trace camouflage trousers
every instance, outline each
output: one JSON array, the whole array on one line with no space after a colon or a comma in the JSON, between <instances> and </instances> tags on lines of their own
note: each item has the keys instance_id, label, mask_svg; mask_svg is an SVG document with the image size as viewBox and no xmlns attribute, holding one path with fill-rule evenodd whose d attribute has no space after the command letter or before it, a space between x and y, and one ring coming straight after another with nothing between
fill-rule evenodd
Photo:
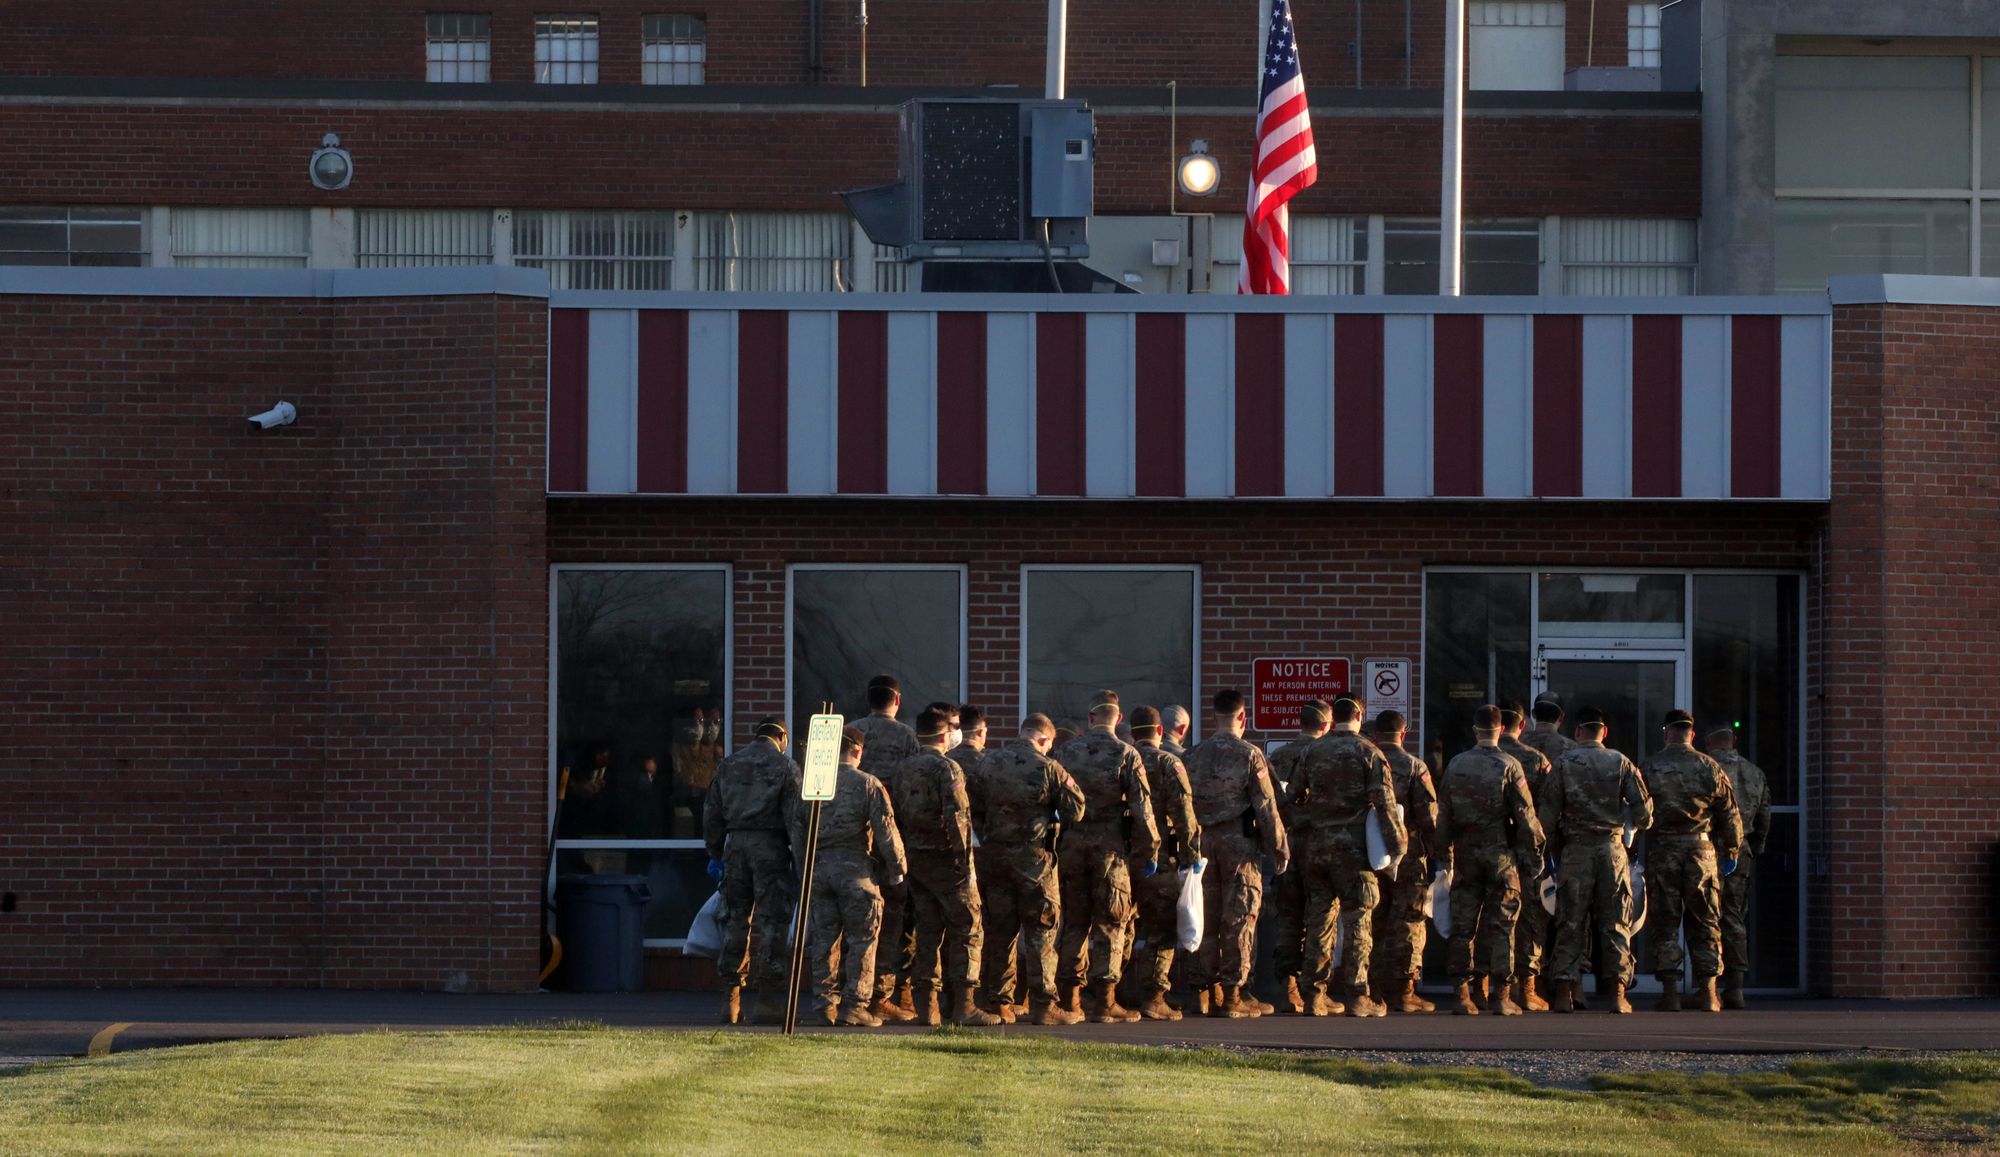
<instances>
[{"instance_id":1,"label":"camouflage trousers","mask_svg":"<svg viewBox=\"0 0 2000 1157\"><path fill-rule=\"evenodd\" d=\"M1739 977L1747 977L1749 969L1749 949L1748 918L1751 896L1754 890L1756 863L1755 855L1746 846L1741 850L1737 871L1722 879L1722 904L1721 923L1724 972Z\"/></svg>"},{"instance_id":2,"label":"camouflage trousers","mask_svg":"<svg viewBox=\"0 0 2000 1157\"><path fill-rule=\"evenodd\" d=\"M1599 984L1630 984L1634 970L1630 941L1631 880L1628 856L1619 833L1593 833L1569 839L1559 854L1554 946L1543 975L1558 981L1580 981L1584 962L1591 957L1591 932L1594 926L1598 942Z\"/></svg>"},{"instance_id":3,"label":"camouflage trousers","mask_svg":"<svg viewBox=\"0 0 2000 1157\"><path fill-rule=\"evenodd\" d=\"M1373 915L1373 953L1369 962L1370 976L1386 981L1418 978L1421 973L1427 926L1424 905L1430 882L1428 864L1422 856L1411 854L1401 862L1398 877L1392 880L1387 873L1378 873L1378 885L1382 898Z\"/></svg>"},{"instance_id":4,"label":"camouflage trousers","mask_svg":"<svg viewBox=\"0 0 2000 1157\"><path fill-rule=\"evenodd\" d=\"M1552 918L1541 899L1542 879L1538 876L1531 880L1524 871L1522 882L1523 893L1521 911L1514 933L1514 978L1523 980L1539 976L1544 970L1544 952L1551 934Z\"/></svg>"},{"instance_id":5,"label":"camouflage trousers","mask_svg":"<svg viewBox=\"0 0 2000 1157\"><path fill-rule=\"evenodd\" d=\"M1513 960L1512 938L1522 902L1519 873L1510 849L1502 842L1462 840L1454 848L1454 874L1450 892L1451 933L1447 950L1450 977L1459 982L1480 974L1502 984L1510 980Z\"/></svg>"},{"instance_id":6,"label":"camouflage trousers","mask_svg":"<svg viewBox=\"0 0 2000 1157\"><path fill-rule=\"evenodd\" d=\"M1125 938L1133 913L1132 889L1123 836L1115 822L1073 826L1065 831L1059 844L1061 912L1064 919L1060 938L1058 978L1065 986L1118 981L1125 956Z\"/></svg>"},{"instance_id":7,"label":"camouflage trousers","mask_svg":"<svg viewBox=\"0 0 2000 1157\"><path fill-rule=\"evenodd\" d=\"M893 996L899 979L907 978L909 964L903 959L906 927L910 922L911 886L907 877L903 883L881 886L883 905L876 957L877 993Z\"/></svg>"},{"instance_id":8,"label":"camouflage trousers","mask_svg":"<svg viewBox=\"0 0 2000 1157\"><path fill-rule=\"evenodd\" d=\"M1721 878L1713 846L1705 836L1655 834L1648 836L1646 875L1648 925L1653 931L1653 973L1660 978L1681 976L1685 959L1691 957L1694 977L1699 980L1719 975L1722 971ZM1687 944L1684 952L1676 930L1683 932Z\"/></svg>"},{"instance_id":9,"label":"camouflage trousers","mask_svg":"<svg viewBox=\"0 0 2000 1157\"><path fill-rule=\"evenodd\" d=\"M1269 877L1265 890L1263 929L1272 942L1273 971L1279 979L1299 976L1305 967L1310 950L1307 885L1297 860L1305 833L1293 833L1295 861L1287 873Z\"/></svg>"},{"instance_id":10,"label":"camouflage trousers","mask_svg":"<svg viewBox=\"0 0 2000 1157\"><path fill-rule=\"evenodd\" d=\"M873 1000L877 941L881 926L882 898L873 865L864 854L822 852L814 869L808 917L808 951L813 992L821 1009L842 1004L852 1007L865 1007Z\"/></svg>"},{"instance_id":11,"label":"camouflage trousers","mask_svg":"<svg viewBox=\"0 0 2000 1157\"><path fill-rule=\"evenodd\" d=\"M906 849L909 889L915 913L915 949L909 977L913 989L929 991L944 985L969 989L977 986L984 938L980 904L972 860L968 854L945 851Z\"/></svg>"},{"instance_id":12,"label":"camouflage trousers","mask_svg":"<svg viewBox=\"0 0 2000 1157\"><path fill-rule=\"evenodd\" d=\"M1171 987L1171 971L1178 944L1178 906L1182 880L1176 865L1163 857L1155 875L1150 878L1131 877L1136 911L1137 939L1143 939L1145 947L1132 949L1131 981L1144 992L1167 992Z\"/></svg>"},{"instance_id":13,"label":"camouflage trousers","mask_svg":"<svg viewBox=\"0 0 2000 1157\"><path fill-rule=\"evenodd\" d=\"M787 836L778 831L739 831L730 833L726 839L719 919L723 939L716 966L724 987L743 987L746 982L763 991L780 991L789 979L789 928L797 892ZM750 959L754 925L755 960Z\"/></svg>"},{"instance_id":14,"label":"camouflage trousers","mask_svg":"<svg viewBox=\"0 0 2000 1157\"><path fill-rule=\"evenodd\" d=\"M1005 846L989 845L978 849L979 878L984 902L984 975L988 994L1011 1001L1017 978L1017 945L1025 982L1021 995L1052 1000L1056 997L1055 975L1061 911L1056 857L1038 844Z\"/></svg>"},{"instance_id":15,"label":"camouflage trousers","mask_svg":"<svg viewBox=\"0 0 2000 1157\"><path fill-rule=\"evenodd\" d=\"M1334 978L1332 957L1336 941L1336 917L1345 942L1338 978L1343 989L1351 994L1368 992L1368 966L1373 949L1372 920L1380 899L1379 885L1356 833L1344 830L1325 832L1309 831L1290 874L1302 875L1306 899L1305 932L1306 960L1300 979L1325 992Z\"/></svg>"},{"instance_id":16,"label":"camouflage trousers","mask_svg":"<svg viewBox=\"0 0 2000 1157\"><path fill-rule=\"evenodd\" d=\"M1185 982L1195 984L1214 983L1238 987L1248 984L1253 959L1258 917L1263 903L1262 841L1242 835L1238 830L1222 831L1207 827L1201 834L1202 855L1209 863L1203 873L1204 905L1204 936L1195 964ZM1237 828L1233 820L1216 825L1221 828Z\"/></svg>"}]
</instances>

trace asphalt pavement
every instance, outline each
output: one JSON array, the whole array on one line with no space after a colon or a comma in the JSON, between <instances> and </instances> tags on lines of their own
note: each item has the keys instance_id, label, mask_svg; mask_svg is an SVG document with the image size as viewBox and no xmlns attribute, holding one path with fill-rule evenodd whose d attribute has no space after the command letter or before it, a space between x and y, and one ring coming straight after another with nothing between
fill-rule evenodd
<instances>
[{"instance_id":1,"label":"asphalt pavement","mask_svg":"<svg viewBox=\"0 0 2000 1157\"><path fill-rule=\"evenodd\" d=\"M1290 1050L1352 1050L1373 1053L1461 1053L1571 1050L1598 1053L1792 1054L2000 1049L2000 1000L1908 1001L1753 999L1750 1010L1719 1013L1653 1013L1647 996L1630 1017L1599 1011L1519 1016L1392 1015L1374 1019L1269 1017L1247 1020L1209 1019L1050 1028L1011 1026L981 1031L1139 1044ZM597 994L555 993L472 995L375 991L207 989L67 989L63 990L0 990L0 1064L28 1059L81 1056L231 1039L292 1037L377 1030L435 1031L584 1021L631 1029L715 1028L717 1001L712 994L671 993ZM820 1026L805 1031L857 1033ZM729 1030L773 1033L771 1027ZM924 1031L913 1026L880 1032Z\"/></svg>"}]
</instances>

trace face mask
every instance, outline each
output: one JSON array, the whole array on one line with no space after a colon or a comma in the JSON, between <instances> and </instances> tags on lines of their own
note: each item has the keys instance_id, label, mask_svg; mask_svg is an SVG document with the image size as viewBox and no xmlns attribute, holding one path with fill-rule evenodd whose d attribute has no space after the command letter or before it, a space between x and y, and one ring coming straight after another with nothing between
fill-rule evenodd
<instances>
[{"instance_id":1,"label":"face mask","mask_svg":"<svg viewBox=\"0 0 2000 1157\"><path fill-rule=\"evenodd\" d=\"M946 732L946 746L947 750L952 749L962 744L964 736L962 730L954 728Z\"/></svg>"}]
</instances>

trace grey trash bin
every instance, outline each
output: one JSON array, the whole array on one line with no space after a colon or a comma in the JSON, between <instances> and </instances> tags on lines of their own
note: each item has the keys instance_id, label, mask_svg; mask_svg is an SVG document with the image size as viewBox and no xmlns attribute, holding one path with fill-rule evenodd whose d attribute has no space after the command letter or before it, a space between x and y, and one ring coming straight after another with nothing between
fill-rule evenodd
<instances>
[{"instance_id":1,"label":"grey trash bin","mask_svg":"<svg viewBox=\"0 0 2000 1157\"><path fill-rule=\"evenodd\" d=\"M635 875L602 875L576 874L561 876L557 890L558 934L562 943L564 986L574 992L630 992L644 989L644 911L651 898L646 876Z\"/></svg>"}]
</instances>

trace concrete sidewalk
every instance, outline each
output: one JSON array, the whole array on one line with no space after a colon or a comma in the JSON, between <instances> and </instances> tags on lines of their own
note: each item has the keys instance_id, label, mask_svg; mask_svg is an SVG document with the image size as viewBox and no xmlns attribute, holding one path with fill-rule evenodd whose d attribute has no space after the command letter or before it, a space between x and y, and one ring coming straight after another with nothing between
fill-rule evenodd
<instances>
[{"instance_id":1,"label":"concrete sidewalk","mask_svg":"<svg viewBox=\"0 0 2000 1157\"><path fill-rule=\"evenodd\" d=\"M1772 999L1741 1012L1658 1014L1643 1010L1625 1018L1598 1011L1569 1015L1537 1014L1515 1018L1430 1014L1369 1019L1272 1017L1250 1020L1205 1019L1059 1028L1016 1026L984 1031L1006 1034L1037 1033L1117 1043L1389 1052L1576 1050L1604 1053L1726 1053L1731 1054L2000 1049L2000 1000L1903 1002ZM121 989L117 990L0 990L0 1058L64 1057L238 1038L271 1038L391 1029L425 1031L592 1020L623 1029L715 1028L715 997L688 993L471 995L327 990Z\"/></svg>"}]
</instances>

